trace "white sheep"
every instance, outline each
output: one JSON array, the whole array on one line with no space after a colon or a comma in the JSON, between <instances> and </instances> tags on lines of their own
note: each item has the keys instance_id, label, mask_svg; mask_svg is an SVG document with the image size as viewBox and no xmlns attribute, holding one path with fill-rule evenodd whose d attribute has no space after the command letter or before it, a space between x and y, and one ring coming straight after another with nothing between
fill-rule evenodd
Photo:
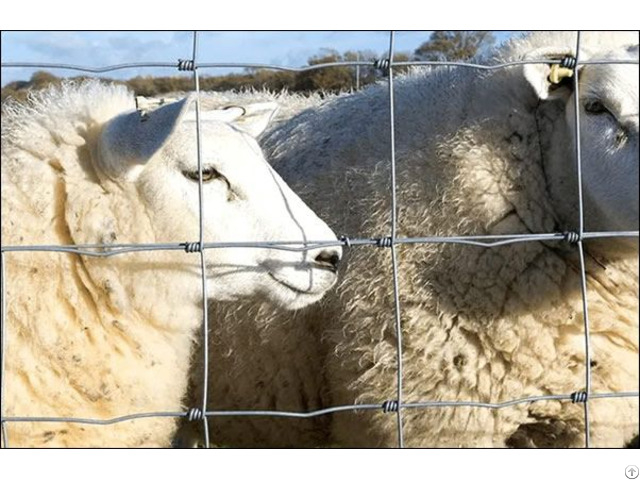
<instances>
[{"instance_id":1,"label":"white sheep","mask_svg":"<svg viewBox=\"0 0 640 480\"><path fill-rule=\"evenodd\" d=\"M208 91L200 92L200 101L203 109L220 109L236 105L252 105L258 103L276 103L278 107L269 122L267 129L272 130L281 123L288 120L295 115L306 109L315 107L327 100L338 96L330 92L308 92L302 93L285 90L275 92L264 89L247 88L247 89L224 91ZM154 108L159 105L175 102L187 95L188 92L177 91L158 95L154 97L136 97L136 101L140 104Z\"/></svg>"},{"instance_id":2,"label":"white sheep","mask_svg":"<svg viewBox=\"0 0 640 480\"><path fill-rule=\"evenodd\" d=\"M552 66L544 63L479 72L459 67L419 68L395 81L395 127L400 237L518 234L577 231L578 221L574 141L573 78L553 84L548 79ZM536 395L567 394L585 389L585 346L577 248L563 241L538 241L491 248L445 244L398 245L403 351L403 402L440 401L504 402ZM292 317L264 304L228 309L212 305L215 318L236 318L219 326L211 340L219 353L211 362L210 390L216 409L277 409L304 411L357 403L379 404L396 398L396 338L389 249L352 247L342 265L338 286L323 301ZM341 96L306 111L264 134L261 142L284 179L336 231L354 238L387 236L390 230L389 103L387 85L378 85L352 95ZM580 66L580 103L585 231L638 230L638 65L602 65ZM592 392L638 392L638 239L585 240L592 358ZM566 401L542 401L495 409L472 407L405 408L402 413L406 446L582 446L584 441L584 406ZM213 420L213 434L222 445L287 445L396 446L396 416L381 411L344 412L307 419L224 417ZM592 446L622 446L638 432L638 398L592 399L589 403ZM545 31L509 41L490 61L495 63L527 59L556 60L575 52L576 33ZM582 34L580 60L638 60L638 33L589 33ZM202 372L195 371L195 391Z\"/></svg>"},{"instance_id":3,"label":"white sheep","mask_svg":"<svg viewBox=\"0 0 640 480\"><path fill-rule=\"evenodd\" d=\"M202 293L200 255L179 250L155 250L101 258L62 253L4 251L6 310L2 418L7 421L4 443L13 446L169 446L177 422L173 417L154 417L98 426L66 422L10 422L17 417L68 417L104 420L127 415L154 412L184 412L183 397L187 384L192 342L202 322ZM139 244L197 242L199 238L198 173L194 96L147 112L136 111L133 95L124 88L93 81L77 84L70 83L34 95L27 106L9 104L2 111L2 246L35 245ZM266 127L276 105L269 103L219 110L203 109L201 126L204 242L335 240L335 235L284 183L265 160L254 138ZM318 300L333 283L341 248L329 247L306 252L256 248L205 249L207 296L222 302L257 297L293 310Z\"/></svg>"}]
</instances>

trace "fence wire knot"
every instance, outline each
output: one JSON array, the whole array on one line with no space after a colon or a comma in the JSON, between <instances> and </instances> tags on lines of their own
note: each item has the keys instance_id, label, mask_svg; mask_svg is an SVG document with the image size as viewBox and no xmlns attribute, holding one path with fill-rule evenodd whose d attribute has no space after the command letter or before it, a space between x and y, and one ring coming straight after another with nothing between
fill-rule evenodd
<instances>
[{"instance_id":1,"label":"fence wire knot","mask_svg":"<svg viewBox=\"0 0 640 480\"><path fill-rule=\"evenodd\" d=\"M382 403L382 409L384 413L388 413L397 412L399 408L399 404L398 401L394 400L388 400Z\"/></svg>"},{"instance_id":2,"label":"fence wire knot","mask_svg":"<svg viewBox=\"0 0 640 480\"><path fill-rule=\"evenodd\" d=\"M564 68L570 69L574 70L577 64L577 61L575 57L571 55L566 55L561 61L560 65Z\"/></svg>"},{"instance_id":3,"label":"fence wire knot","mask_svg":"<svg viewBox=\"0 0 640 480\"><path fill-rule=\"evenodd\" d=\"M586 403L588 399L588 393L585 391L579 391L571 394L571 399L572 403Z\"/></svg>"},{"instance_id":4,"label":"fence wire knot","mask_svg":"<svg viewBox=\"0 0 640 480\"><path fill-rule=\"evenodd\" d=\"M194 71L195 69L195 62L196 61L192 60L179 59L178 61L178 65L177 66L179 71Z\"/></svg>"},{"instance_id":5,"label":"fence wire knot","mask_svg":"<svg viewBox=\"0 0 640 480\"><path fill-rule=\"evenodd\" d=\"M564 240L569 243L572 244L578 243L580 240L580 235L577 233L568 231L563 233L564 237Z\"/></svg>"},{"instance_id":6,"label":"fence wire knot","mask_svg":"<svg viewBox=\"0 0 640 480\"><path fill-rule=\"evenodd\" d=\"M585 390L566 393L508 400L497 404L460 401L403 403L402 366L403 351L398 276L395 256L392 255L397 337L396 350L398 363L397 376L398 388L397 399L366 406L381 410L385 414L396 413L399 445L403 446L403 424L401 416L403 409L414 408L469 406L496 409L552 399L583 405L585 424L585 446L589 447L590 437L589 404L591 398L639 397L639 392L590 392L589 367L597 365L590 355L587 286L584 257L581 253L581 281L584 321L584 334L586 351ZM187 253L200 253L202 260L202 288L206 294L206 267L203 253L207 247L202 236L195 242L147 245L112 245L116 239L106 239L103 244L84 246L47 245L43 246L3 246L0 250L0 334L0 400L4 401L4 370L6 315L5 261L4 256L5 251L33 250L37 251L73 253L90 256L104 256L135 251L167 250L182 249ZM452 243L477 245L488 247L520 241L555 240L580 247L583 238L602 238L620 236L638 236L638 232L598 232L584 233L582 227L575 231L556 230L542 236L505 236L506 240L486 242L461 238L396 238L395 231L396 220L395 191L398 186L394 175L393 186L391 236L350 239L347 235L340 236L339 241L346 247L366 245L384 248L392 248L409 240L413 243L439 244ZM205 445L209 444L207 419L218 412L207 412L208 340L209 323L206 305L206 295L203 295L204 397L200 408L178 408L171 412L141 413L109 419L53 418L37 417L0 417L0 435L4 448L10 447L6 429L11 422L45 422L58 420L68 422L108 425L138 418L167 416L183 418L190 422L203 422ZM538 64L544 62L549 69L548 81L556 85L578 76L578 57L580 50L580 32L578 31L575 49L576 55L569 54L549 60L505 63L501 65L458 64L478 69L506 68L521 63ZM388 78L389 96L391 166L395 170L396 162L395 158L396 150L394 132L394 93L392 69L399 65L418 65L431 62L394 62L393 33L386 58L367 60L369 66ZM198 76L201 69L220 65L200 63L197 59L197 32L194 32L194 51L191 59L171 59L156 66L176 68L182 72L193 72L195 93L200 91ZM269 416L296 418L308 417L349 410L356 411L364 406L356 404L340 405L326 409L297 412L274 410L261 412ZM154 110L167 102L177 101L177 98L159 99L147 99L138 95L135 99L140 122L145 122L155 115ZM95 68L60 64L41 64L40 67L72 69L96 73L134 67L153 67L156 63L146 62ZM581 161L579 121L581 117L578 100L575 100L576 160ZM250 242L257 247L291 249L288 242ZM224 411L220 412L243 416L253 416L255 411ZM597 61L591 63L626 64L628 60L610 60L603 62ZM0 62L2 67L22 67L20 63ZM339 62L323 66L335 67L353 62ZM232 246L246 247L246 241L237 245L223 244L225 248ZM200 120L198 116L196 135L200 138ZM252 68L265 66L245 64L240 66ZM579 194L581 223L583 205ZM359 56L357 61L352 64L358 68L361 64ZM216 248L219 244L209 243L207 248ZM200 216L202 221L203 207L200 200ZM24 66L34 67L39 65L30 63ZM298 69L283 68L294 72Z\"/></svg>"},{"instance_id":7,"label":"fence wire knot","mask_svg":"<svg viewBox=\"0 0 640 480\"><path fill-rule=\"evenodd\" d=\"M376 246L382 248L389 248L393 245L393 241L391 237L381 237L376 240Z\"/></svg>"},{"instance_id":8,"label":"fence wire knot","mask_svg":"<svg viewBox=\"0 0 640 480\"><path fill-rule=\"evenodd\" d=\"M200 242L185 242L180 244L180 245L184 247L185 251L188 253L194 253L202 251L202 246Z\"/></svg>"},{"instance_id":9,"label":"fence wire knot","mask_svg":"<svg viewBox=\"0 0 640 480\"><path fill-rule=\"evenodd\" d=\"M373 64L374 68L378 69L385 73L389 71L390 65L390 61L387 57L383 59L379 59L375 60Z\"/></svg>"},{"instance_id":10,"label":"fence wire knot","mask_svg":"<svg viewBox=\"0 0 640 480\"><path fill-rule=\"evenodd\" d=\"M195 421L202 420L204 417L203 411L198 408L193 407L189 409L186 417L188 421Z\"/></svg>"}]
</instances>

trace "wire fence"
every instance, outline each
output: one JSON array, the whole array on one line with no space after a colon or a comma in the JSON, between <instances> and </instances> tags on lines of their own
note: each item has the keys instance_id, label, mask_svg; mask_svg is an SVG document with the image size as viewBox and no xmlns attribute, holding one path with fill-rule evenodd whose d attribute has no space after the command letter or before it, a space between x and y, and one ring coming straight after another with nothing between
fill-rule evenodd
<instances>
[{"instance_id":1,"label":"wire fence","mask_svg":"<svg viewBox=\"0 0 640 480\"><path fill-rule=\"evenodd\" d=\"M384 414L395 413L397 422L397 444L401 449L404 445L402 412L406 409L456 407L500 409L517 405L548 400L568 401L583 404L585 425L584 434L585 448L590 446L589 400L596 399L640 397L640 392L592 392L590 334L584 240L611 238L638 238L638 231L584 232L584 214L579 98L579 65L600 64L639 64L632 60L583 60L579 58L581 33L576 31L575 56L556 60L545 59L510 62L493 65L446 61L394 61L394 32L390 31L388 57L373 61L357 61L326 63L297 68L255 63L198 63L198 32L194 31L191 59L174 62L138 62L98 67L53 63L9 62L0 64L2 68L55 68L94 73L101 73L134 68L169 67L192 72L195 96L198 175L199 238L194 242L142 244L30 245L1 245L1 313L0 378L1 430L4 447L11 447L8 424L26 422L56 422L98 425L109 425L144 418L180 418L202 422L205 448L211 446L207 418L239 416L310 418L342 412L377 410ZM390 149L391 222L388 236L376 238L352 238L344 236L339 240L274 241L264 242L204 242L204 211L201 151L199 70L222 68L255 68L299 72L344 66L377 68L387 74L390 121L389 137ZM22 252L52 252L104 257L154 250L183 250L187 253L199 253L203 299L202 305L203 361L203 394L200 406L177 412L149 412L104 419L68 417L4 416L5 403L6 301L5 254L18 254ZM573 70L575 125L575 156L578 192L578 231L574 232L504 235L401 237L397 236L398 205L397 198L393 68L413 66L451 66L483 70L492 70L527 64L568 65ZM303 412L276 410L208 410L209 357L206 268L205 250L220 248L259 248L292 251L305 251L328 246L356 247L367 246L387 248L391 250L394 307L393 326L396 333L396 398L384 400L380 403L343 405ZM454 244L493 248L517 243L543 241L568 242L576 247L580 262L580 285L584 323L585 390L562 394L526 397L498 403L462 401L435 401L403 402L403 346L396 246L404 244Z\"/></svg>"}]
</instances>

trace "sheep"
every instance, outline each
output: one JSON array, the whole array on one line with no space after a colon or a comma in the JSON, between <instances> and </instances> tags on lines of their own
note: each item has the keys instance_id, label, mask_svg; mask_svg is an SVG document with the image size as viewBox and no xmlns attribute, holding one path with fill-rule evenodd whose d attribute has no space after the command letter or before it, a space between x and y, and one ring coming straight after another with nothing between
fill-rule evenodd
<instances>
[{"instance_id":1,"label":"sheep","mask_svg":"<svg viewBox=\"0 0 640 480\"><path fill-rule=\"evenodd\" d=\"M2 231L6 312L2 414L5 445L40 447L169 446L176 427L176 418L155 416L99 426L68 422L10 422L21 417L67 417L103 420L148 412L182 413L193 340L202 323L202 292L200 255L178 250L139 251L105 258L62 253L16 251L4 248L26 245L105 245L100 251L114 250L118 244L190 243L199 239L198 170L194 95L149 111L136 111L133 94L122 87L91 81L67 84L33 95L27 107L9 103L2 111ZM219 109L202 109L203 242L337 240L334 233L286 185L265 160L254 138L266 127L276 108L273 102ZM257 298L294 310L318 300L334 284L342 248L329 246L302 251L255 248L205 249L207 297L221 302Z\"/></svg>"},{"instance_id":2,"label":"sheep","mask_svg":"<svg viewBox=\"0 0 640 480\"><path fill-rule=\"evenodd\" d=\"M277 92L264 89L247 88L243 90L221 91L206 91L200 92L200 101L203 109L219 109L239 104L248 105L259 103L274 103L278 105L268 125L267 130L272 130L295 115L306 109L316 107L326 100L337 97L338 94L330 92L309 92L301 93L284 90ZM187 92L176 91L151 97L136 96L138 104L147 105L152 109L156 106L174 102L187 95Z\"/></svg>"},{"instance_id":3,"label":"sheep","mask_svg":"<svg viewBox=\"0 0 640 480\"><path fill-rule=\"evenodd\" d=\"M418 68L394 80L399 237L517 234L578 231L578 220L573 121L573 78L550 83L551 65L541 63L484 71L456 67ZM403 350L403 402L436 401L500 402L546 394L567 394L585 389L585 345L577 248L565 241L536 241L491 248L446 244L397 244ZM348 249L340 268L338 286L320 302L292 316L265 304L211 308L216 318L235 318L211 337L212 352L209 387L215 409L310 411L338 405L379 404L396 398L396 343L390 250L359 246ZM390 233L390 164L388 86L379 85L314 106L262 134L261 143L274 167L292 187L335 231L353 238L384 237ZM579 66L585 231L638 230L638 64ZM592 392L638 391L638 238L601 239L584 241L590 321ZM541 401L494 409L472 407L416 408L402 410L404 439L407 446L525 447L575 447L584 445L584 406L566 401ZM396 417L379 410L321 415L310 419L225 417L211 419L213 435L222 445L317 446L397 446ZM638 432L638 398L593 399L589 402L591 445L621 447ZM528 59L557 60L575 52L575 32L539 32L508 41L490 61L496 63ZM638 34L590 32L582 34L580 59L638 60ZM199 393L202 371L195 366L192 390ZM185 444L194 438L186 428L179 438Z\"/></svg>"}]
</instances>

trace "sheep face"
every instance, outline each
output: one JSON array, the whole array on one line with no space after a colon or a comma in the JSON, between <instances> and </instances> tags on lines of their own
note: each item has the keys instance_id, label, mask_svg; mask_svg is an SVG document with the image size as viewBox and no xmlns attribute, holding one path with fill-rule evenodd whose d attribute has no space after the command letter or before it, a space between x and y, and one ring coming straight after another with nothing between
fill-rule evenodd
<instances>
[{"instance_id":1,"label":"sheep face","mask_svg":"<svg viewBox=\"0 0 640 480\"><path fill-rule=\"evenodd\" d=\"M638 230L638 69L637 65L588 65L581 70L580 97L581 141L585 200L589 221L588 228L592 230ZM567 108L567 123L574 125L575 109ZM636 45L635 52L636 61L638 49ZM616 54L612 53L610 58L616 58ZM573 94L569 102L573 105Z\"/></svg>"},{"instance_id":2,"label":"sheep face","mask_svg":"<svg viewBox=\"0 0 640 480\"><path fill-rule=\"evenodd\" d=\"M579 109L585 228L591 231L623 231L638 230L638 64L587 64L579 67ZM550 66L530 65L525 68L525 75L537 94L539 109L545 113L537 115L552 123L547 129L551 137L541 139L548 149L545 166L551 194L556 200L556 208L560 218L566 224L575 224L577 204L567 205L567 197L576 197L575 138L575 102L574 79L568 77L555 86L549 80ZM582 52L582 60L638 60L638 45L622 47L610 52ZM528 57L557 59L571 53L571 47L547 47L530 53Z\"/></svg>"},{"instance_id":3,"label":"sheep face","mask_svg":"<svg viewBox=\"0 0 640 480\"><path fill-rule=\"evenodd\" d=\"M201 112L201 137L203 236L205 242L239 242L336 240L335 234L297 197L267 163L254 137L264 129L275 110L275 104L262 104L245 107ZM145 207L156 241L197 241L199 237L199 189L197 131L194 111L188 99L154 110L141 119L137 112L118 117L105 127L101 136L100 157L104 172L120 185L134 186ZM215 300L232 300L257 295L290 309L296 309L316 301L334 284L341 250L338 246L302 251L241 247L205 249L208 297ZM200 255L190 254L187 261L190 278L201 275ZM196 297L201 297L201 287L194 277L181 283Z\"/></svg>"}]
</instances>

